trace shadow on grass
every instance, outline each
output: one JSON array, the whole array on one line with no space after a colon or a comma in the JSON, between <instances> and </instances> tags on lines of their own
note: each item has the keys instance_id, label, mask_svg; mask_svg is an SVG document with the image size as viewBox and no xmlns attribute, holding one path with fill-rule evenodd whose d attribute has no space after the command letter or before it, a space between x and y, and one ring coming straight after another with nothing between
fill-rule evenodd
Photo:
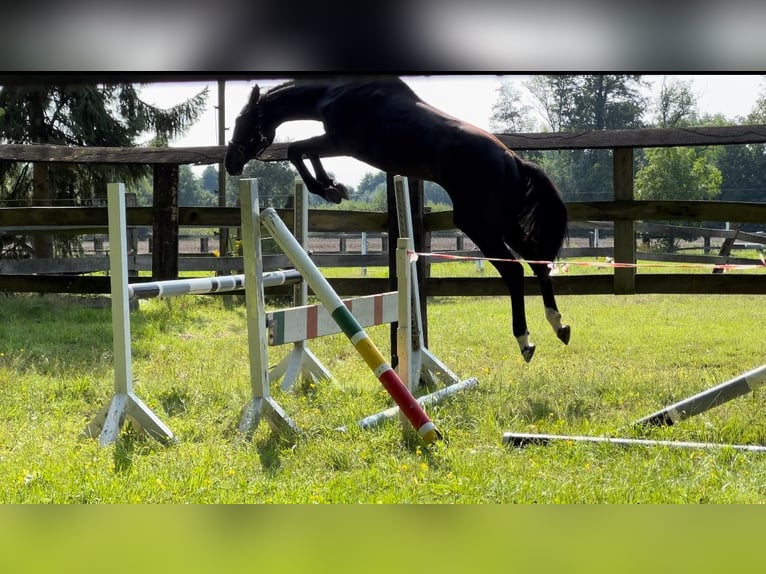
<instances>
[{"instance_id":1,"label":"shadow on grass","mask_svg":"<svg viewBox=\"0 0 766 574\"><path fill-rule=\"evenodd\" d=\"M142 444L146 442L145 436L134 428L132 424L128 424L116 441L113 455L114 469L117 474L127 474L132 466L137 447L140 453Z\"/></svg>"},{"instance_id":2,"label":"shadow on grass","mask_svg":"<svg viewBox=\"0 0 766 574\"><path fill-rule=\"evenodd\" d=\"M286 441L271 431L266 438L258 441L255 446L258 452L259 458L264 472L268 475L272 477L277 474L281 466L280 453L282 448L286 445Z\"/></svg>"},{"instance_id":3,"label":"shadow on grass","mask_svg":"<svg viewBox=\"0 0 766 574\"><path fill-rule=\"evenodd\" d=\"M136 456L143 456L153 453L158 446L161 448L169 448L171 444L161 444L149 436L143 429L137 428L131 421L126 421L125 427L119 436L116 442L113 454L114 470L116 474L127 474L131 469Z\"/></svg>"}]
</instances>

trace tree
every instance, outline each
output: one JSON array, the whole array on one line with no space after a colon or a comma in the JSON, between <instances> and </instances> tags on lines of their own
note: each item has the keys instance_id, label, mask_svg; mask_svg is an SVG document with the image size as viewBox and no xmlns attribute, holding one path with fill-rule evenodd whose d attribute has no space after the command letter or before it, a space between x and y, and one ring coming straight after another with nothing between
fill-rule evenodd
<instances>
[{"instance_id":1,"label":"tree","mask_svg":"<svg viewBox=\"0 0 766 574\"><path fill-rule=\"evenodd\" d=\"M285 161L275 162L266 162L255 160L247 163L241 176L234 177L228 176L226 188L227 198L227 205L233 206L237 204L239 196L239 179L244 178L259 178L259 195L261 206L265 207L269 206L282 209L294 195L297 173L292 167L290 163ZM309 193L309 204L313 194ZM324 202L320 197L318 200Z\"/></svg>"},{"instance_id":2,"label":"tree","mask_svg":"<svg viewBox=\"0 0 766 574\"><path fill-rule=\"evenodd\" d=\"M595 75L544 75L534 76L524 84L532 95L535 106L547 123L547 127L553 131L569 131L603 129L628 129L642 126L642 118L647 102L641 91L644 85L640 75L599 74ZM612 197L612 169L611 152L607 150L561 150L537 155L533 158L543 166L560 189L566 199L584 201Z\"/></svg>"},{"instance_id":3,"label":"tree","mask_svg":"<svg viewBox=\"0 0 766 574\"><path fill-rule=\"evenodd\" d=\"M643 166L637 171L635 179L635 193L637 199L651 200L666 199L695 200L708 200L716 198L720 193L722 178L721 172L715 165L715 158L720 150L708 148L681 147L653 148L646 151L643 158ZM696 102L691 91L691 83L677 80L668 81L663 80L657 104L656 125L663 128L680 127L698 123ZM679 239L691 240L698 236L692 232L682 236L675 234L654 234L645 236L644 241L648 243L655 242L659 248L665 251L672 251L677 248ZM701 222L695 226L702 226Z\"/></svg>"},{"instance_id":4,"label":"tree","mask_svg":"<svg viewBox=\"0 0 766 574\"><path fill-rule=\"evenodd\" d=\"M495 132L514 133L528 132L534 130L535 123L530 114L531 107L523 103L521 92L513 83L507 81L502 83L498 89L498 99L492 107L492 114L490 120L490 129Z\"/></svg>"},{"instance_id":5,"label":"tree","mask_svg":"<svg viewBox=\"0 0 766 574\"><path fill-rule=\"evenodd\" d=\"M653 148L646 151L646 166L637 172L635 180L636 198L644 200L673 199L696 200L714 200L720 192L722 178L720 170L703 155L699 154L693 147L674 147L672 148Z\"/></svg>"},{"instance_id":6,"label":"tree","mask_svg":"<svg viewBox=\"0 0 766 574\"><path fill-rule=\"evenodd\" d=\"M184 133L199 117L207 100L207 88L187 101L165 110L149 105L141 100L135 87L129 84L108 84L104 85L48 85L30 88L21 86L1 87L0 95L0 142L86 146L130 147L135 145L139 137L148 136L152 145L166 145L169 140ZM0 197L31 200L39 204L47 204L54 200L76 203L105 197L107 181L122 181L128 185L137 184L149 172L146 166L36 164L31 170L26 166L20 167L11 162L0 162ZM52 256L52 241L48 239L36 243L37 256L48 257Z\"/></svg>"},{"instance_id":7,"label":"tree","mask_svg":"<svg viewBox=\"0 0 766 574\"><path fill-rule=\"evenodd\" d=\"M678 80L673 80L669 82L663 78L657 106L657 112L656 123L658 127L680 127L695 124L697 119L697 111L696 102L691 91L691 81L685 82Z\"/></svg>"},{"instance_id":8,"label":"tree","mask_svg":"<svg viewBox=\"0 0 766 574\"><path fill-rule=\"evenodd\" d=\"M202 189L216 195L218 194L219 182L219 176L218 169L212 165L208 165L201 174L200 183Z\"/></svg>"},{"instance_id":9,"label":"tree","mask_svg":"<svg viewBox=\"0 0 766 574\"><path fill-rule=\"evenodd\" d=\"M722 145L716 157L716 164L722 173L721 193L719 199L725 201L743 201L766 202L766 145L762 144ZM766 123L766 92L763 88L748 117L738 119L748 124L757 124ZM732 121L721 117L704 118L706 125L719 125L732 123ZM749 231L756 231L763 230L764 226L757 224L743 224L741 229Z\"/></svg>"},{"instance_id":10,"label":"tree","mask_svg":"<svg viewBox=\"0 0 766 574\"><path fill-rule=\"evenodd\" d=\"M641 117L646 107L646 100L641 91L644 86L640 75L612 74L598 74L594 75L547 75L535 76L525 83L538 103L538 109L546 119L553 131L565 131L589 129L601 130L606 129L627 129L641 127Z\"/></svg>"},{"instance_id":11,"label":"tree","mask_svg":"<svg viewBox=\"0 0 766 574\"><path fill-rule=\"evenodd\" d=\"M762 84L759 96L752 110L747 119L748 123L758 124L762 124L766 123L766 89ZM762 76L762 79L766 79L766 76Z\"/></svg>"},{"instance_id":12,"label":"tree","mask_svg":"<svg viewBox=\"0 0 766 574\"><path fill-rule=\"evenodd\" d=\"M382 185L385 190L386 180L386 173L381 171L375 172L368 172L364 174L358 186L355 196L352 198L360 201L370 201L373 195Z\"/></svg>"},{"instance_id":13,"label":"tree","mask_svg":"<svg viewBox=\"0 0 766 574\"><path fill-rule=\"evenodd\" d=\"M212 207L217 205L217 188L211 192L203 187L204 177L197 178L192 169L189 165L181 165L179 168L179 185L178 189L179 195L179 205L188 206L208 206Z\"/></svg>"}]
</instances>

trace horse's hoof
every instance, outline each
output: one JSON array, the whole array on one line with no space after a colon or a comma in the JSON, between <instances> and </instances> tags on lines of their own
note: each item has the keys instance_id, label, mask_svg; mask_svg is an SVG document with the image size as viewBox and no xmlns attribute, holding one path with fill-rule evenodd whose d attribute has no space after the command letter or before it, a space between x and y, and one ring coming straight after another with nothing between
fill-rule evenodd
<instances>
[{"instance_id":1,"label":"horse's hoof","mask_svg":"<svg viewBox=\"0 0 766 574\"><path fill-rule=\"evenodd\" d=\"M525 362L529 363L531 360L535 352L535 345L533 344L528 346L521 350L522 355L525 361Z\"/></svg>"},{"instance_id":2,"label":"horse's hoof","mask_svg":"<svg viewBox=\"0 0 766 574\"><path fill-rule=\"evenodd\" d=\"M564 344L568 344L570 339L571 330L569 325L564 325L557 330L557 336Z\"/></svg>"},{"instance_id":3,"label":"horse's hoof","mask_svg":"<svg viewBox=\"0 0 766 574\"><path fill-rule=\"evenodd\" d=\"M344 199L348 200L349 196L345 186L338 183L334 183L333 185L329 186L324 190L325 194L325 199L332 202L337 204L341 203Z\"/></svg>"}]
</instances>

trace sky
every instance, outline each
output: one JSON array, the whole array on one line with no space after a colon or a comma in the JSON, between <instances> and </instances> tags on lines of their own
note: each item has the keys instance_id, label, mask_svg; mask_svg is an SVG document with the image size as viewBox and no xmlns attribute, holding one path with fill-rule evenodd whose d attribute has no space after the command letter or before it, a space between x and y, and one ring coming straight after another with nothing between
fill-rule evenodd
<instances>
[{"instance_id":1,"label":"sky","mask_svg":"<svg viewBox=\"0 0 766 574\"><path fill-rule=\"evenodd\" d=\"M505 81L514 82L524 95L523 83L530 77L523 75L496 76L488 75L462 75L458 76L407 76L403 78L422 99L452 115L488 130L493 106L497 99L497 89ZM691 80L692 93L696 96L699 114L722 114L730 118L745 116L750 113L761 92L766 90L766 79L760 75L733 74L729 75L678 75L665 77ZM197 124L184 136L172 142L172 146L203 146L218 145L217 83L185 83L181 84L157 84L144 86L141 90L142 96L148 103L162 107L170 107L198 93L207 85L209 89L207 109ZM352 158L327 158L322 160L326 168L338 181L356 187L364 174L378 170ZM246 102L254 82L226 82L225 98L227 141L237 115ZM323 133L319 122L299 121L283 124L277 131L276 141L294 141ZM663 76L644 76L652 83L651 96L656 95L660 88ZM281 82L283 77L267 81L259 80L262 91ZM205 169L195 167L195 172Z\"/></svg>"}]
</instances>

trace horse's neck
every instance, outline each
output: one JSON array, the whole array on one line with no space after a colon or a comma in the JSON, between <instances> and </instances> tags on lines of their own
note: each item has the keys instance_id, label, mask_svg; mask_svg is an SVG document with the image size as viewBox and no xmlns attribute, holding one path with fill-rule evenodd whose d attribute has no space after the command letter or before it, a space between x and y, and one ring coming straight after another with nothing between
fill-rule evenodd
<instances>
[{"instance_id":1,"label":"horse's neck","mask_svg":"<svg viewBox=\"0 0 766 574\"><path fill-rule=\"evenodd\" d=\"M269 92L261 101L263 122L273 129L284 122L296 120L318 120L317 103L327 92L327 85L299 85L293 84Z\"/></svg>"}]
</instances>

